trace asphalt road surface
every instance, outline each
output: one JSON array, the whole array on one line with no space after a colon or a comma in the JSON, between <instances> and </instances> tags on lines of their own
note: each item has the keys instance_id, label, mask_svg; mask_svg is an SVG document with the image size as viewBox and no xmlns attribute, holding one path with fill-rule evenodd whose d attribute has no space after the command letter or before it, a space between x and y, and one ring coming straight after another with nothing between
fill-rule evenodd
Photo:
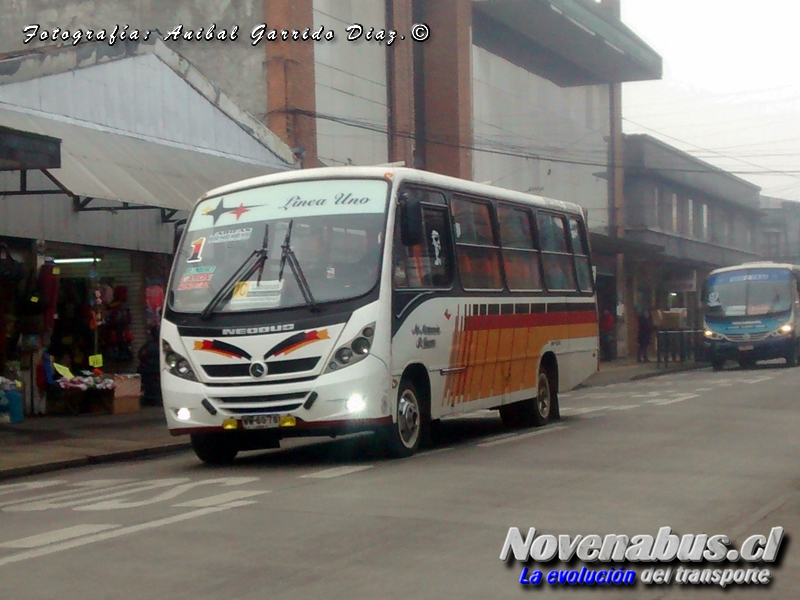
<instances>
[{"instance_id":1,"label":"asphalt road surface","mask_svg":"<svg viewBox=\"0 0 800 600\"><path fill-rule=\"evenodd\" d=\"M369 436L292 442L280 450L243 454L231 468L207 468L189 453L153 460L77 469L0 484L0 598L87 600L115 598L148 599L345 599L510 598L530 593L548 596L622 598L800 598L800 551L791 541L800 528L800 370L775 365L748 370L686 372L636 382L561 394L563 420L543 429L505 431L496 413L487 411L443 421L437 447L404 461L382 459ZM635 586L520 585L521 563L498 559L510 527L518 527L524 535L534 526L538 535L655 535L666 525L677 534L725 534L736 549L752 534L768 535L773 527L785 527L777 562L666 563L528 562L528 572L620 568L636 571ZM770 569L771 585L676 584L673 575L679 568ZM673 568L671 584L646 585L639 581L644 568Z\"/></svg>"}]
</instances>

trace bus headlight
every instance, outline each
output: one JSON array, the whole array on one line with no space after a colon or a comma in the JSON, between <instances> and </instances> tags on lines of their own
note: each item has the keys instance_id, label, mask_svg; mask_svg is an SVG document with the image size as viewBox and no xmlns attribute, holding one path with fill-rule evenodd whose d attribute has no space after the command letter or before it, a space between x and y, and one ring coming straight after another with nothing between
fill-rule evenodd
<instances>
[{"instance_id":1,"label":"bus headlight","mask_svg":"<svg viewBox=\"0 0 800 600\"><path fill-rule=\"evenodd\" d=\"M345 344L336 349L333 356L324 372L328 373L356 363L364 359L370 353L375 330L375 323L371 323L362 329L358 335Z\"/></svg>"},{"instance_id":2,"label":"bus headlight","mask_svg":"<svg viewBox=\"0 0 800 600\"><path fill-rule=\"evenodd\" d=\"M707 328L704 331L704 336L706 339L713 340L719 340L723 339L723 336Z\"/></svg>"},{"instance_id":3,"label":"bus headlight","mask_svg":"<svg viewBox=\"0 0 800 600\"><path fill-rule=\"evenodd\" d=\"M198 381L190 364L186 358L174 351L170 344L162 339L162 348L164 356L164 361L169 372L181 378L191 381Z\"/></svg>"},{"instance_id":4,"label":"bus headlight","mask_svg":"<svg viewBox=\"0 0 800 600\"><path fill-rule=\"evenodd\" d=\"M785 336L791 334L794 330L794 325L791 323L786 323L776 330L771 333L771 335L776 337Z\"/></svg>"}]
</instances>

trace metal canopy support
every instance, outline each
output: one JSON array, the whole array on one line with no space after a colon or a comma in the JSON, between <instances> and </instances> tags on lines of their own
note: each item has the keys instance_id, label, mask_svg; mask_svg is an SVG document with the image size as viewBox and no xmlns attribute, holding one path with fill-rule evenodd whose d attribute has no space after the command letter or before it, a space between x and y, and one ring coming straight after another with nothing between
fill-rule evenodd
<instances>
[{"instance_id":1,"label":"metal canopy support","mask_svg":"<svg viewBox=\"0 0 800 600\"><path fill-rule=\"evenodd\" d=\"M128 202L122 202L120 206L89 206L96 198L76 195L65 186L51 173L46 169L38 169L59 189L29 190L27 184L27 169L20 170L19 190L0 190L0 197L9 196L54 195L66 195L72 199L74 212L109 212L113 214L120 211L159 210L162 224L175 223L175 217L180 210L151 206L133 205Z\"/></svg>"}]
</instances>

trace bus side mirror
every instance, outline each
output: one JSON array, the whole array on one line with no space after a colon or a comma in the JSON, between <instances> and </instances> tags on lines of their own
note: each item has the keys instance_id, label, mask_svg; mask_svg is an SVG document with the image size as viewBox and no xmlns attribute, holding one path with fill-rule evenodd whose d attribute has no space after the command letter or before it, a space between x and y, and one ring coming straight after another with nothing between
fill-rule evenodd
<instances>
[{"instance_id":1,"label":"bus side mirror","mask_svg":"<svg viewBox=\"0 0 800 600\"><path fill-rule=\"evenodd\" d=\"M400 225L401 241L404 246L412 246L422 243L423 239L423 229L422 206L419 194L414 193L405 192L401 194L399 210L400 212Z\"/></svg>"},{"instance_id":2,"label":"bus side mirror","mask_svg":"<svg viewBox=\"0 0 800 600\"><path fill-rule=\"evenodd\" d=\"M173 242L173 255L177 254L185 227L187 222L185 219L177 221L174 225Z\"/></svg>"}]
</instances>

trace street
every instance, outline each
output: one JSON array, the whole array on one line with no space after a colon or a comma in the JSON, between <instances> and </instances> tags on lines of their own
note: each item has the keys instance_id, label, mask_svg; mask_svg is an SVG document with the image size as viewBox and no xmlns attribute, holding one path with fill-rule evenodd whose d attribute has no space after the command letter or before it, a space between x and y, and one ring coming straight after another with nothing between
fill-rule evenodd
<instances>
[{"instance_id":1,"label":"street","mask_svg":"<svg viewBox=\"0 0 800 600\"><path fill-rule=\"evenodd\" d=\"M349 598L511 598L529 592L578 596L591 593L594 586L520 585L521 563L498 560L509 527L555 535L655 534L666 525L677 534L726 534L736 549L750 534L768 535L772 526L786 528L777 563L757 565L771 570L771 586L755 585L643 585L638 576L647 566L679 567L679 562L659 565L624 563L638 573L635 587L604 587L605 598L683 598L794 597L800 571L793 536L800 528L800 441L799 370L771 364L750 370L730 369L716 373L706 369L560 394L563 420L542 429L505 431L496 412L487 411L443 421L435 448L400 462L382 459L369 436L289 442L281 450L244 454L230 468L205 468L189 451L165 458L64 471L0 484L0 577L3 599L192 598ZM618 565L573 562L567 567L556 563L527 563L528 569L605 568ZM684 565L702 568L750 568L742 562Z\"/></svg>"}]
</instances>

